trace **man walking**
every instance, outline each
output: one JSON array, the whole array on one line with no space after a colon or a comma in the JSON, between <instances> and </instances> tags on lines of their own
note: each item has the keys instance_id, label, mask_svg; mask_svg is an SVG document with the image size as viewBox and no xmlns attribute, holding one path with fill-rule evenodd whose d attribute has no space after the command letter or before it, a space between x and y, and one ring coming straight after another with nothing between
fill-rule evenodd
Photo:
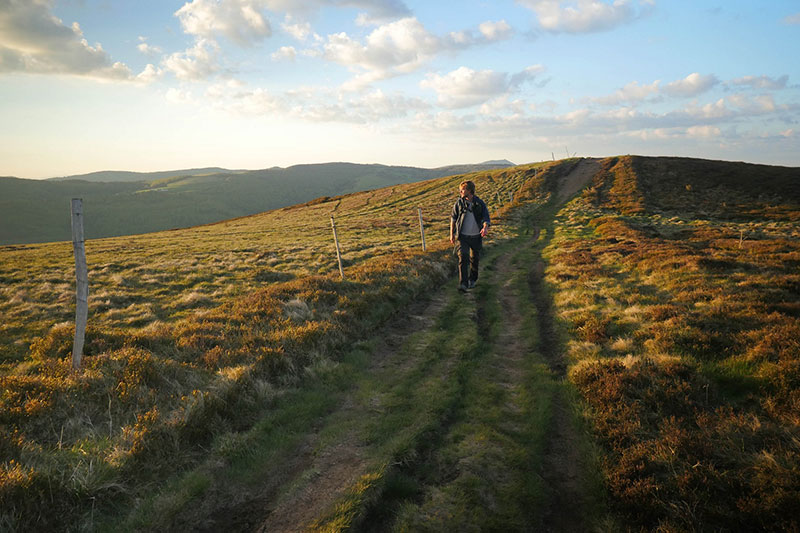
<instances>
[{"instance_id":1,"label":"man walking","mask_svg":"<svg viewBox=\"0 0 800 533\"><path fill-rule=\"evenodd\" d=\"M490 224L489 212L485 202L475 195L475 184L471 181L465 181L460 184L459 189L460 198L456 202L451 213L450 228L450 242L455 243L458 239L459 281L459 291L464 292L474 287L478 277L479 256L482 245L482 238L487 235Z\"/></svg>"}]
</instances>

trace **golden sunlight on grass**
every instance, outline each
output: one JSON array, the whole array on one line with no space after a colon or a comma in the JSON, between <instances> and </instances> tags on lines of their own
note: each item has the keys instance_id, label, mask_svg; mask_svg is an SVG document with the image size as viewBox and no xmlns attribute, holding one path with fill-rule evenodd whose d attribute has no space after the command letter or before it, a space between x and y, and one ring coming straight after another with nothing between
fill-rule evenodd
<instances>
[{"instance_id":1,"label":"golden sunlight on grass","mask_svg":"<svg viewBox=\"0 0 800 533\"><path fill-rule=\"evenodd\" d=\"M604 476L618 510L642 528L672 531L703 528L727 530L793 530L800 497L800 416L800 332L798 256L800 249L800 177L786 169L664 158L629 158L609 158L590 187L556 216L563 223L546 253L551 259L547 278L553 286L555 308L570 333L568 355L574 363L569 374L584 398L595 432L604 448ZM681 179L664 179L669 173Z\"/></svg>"}]
</instances>

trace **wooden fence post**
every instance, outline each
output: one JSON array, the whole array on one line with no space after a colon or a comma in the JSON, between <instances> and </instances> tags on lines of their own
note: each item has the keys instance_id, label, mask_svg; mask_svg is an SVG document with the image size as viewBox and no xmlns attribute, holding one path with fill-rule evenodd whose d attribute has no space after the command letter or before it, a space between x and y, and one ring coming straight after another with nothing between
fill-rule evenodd
<instances>
[{"instance_id":1,"label":"wooden fence post","mask_svg":"<svg viewBox=\"0 0 800 533\"><path fill-rule=\"evenodd\" d=\"M425 252L426 251L426 247L425 236L423 218L421 208L418 207L419 220L423 252Z\"/></svg>"},{"instance_id":2,"label":"wooden fence post","mask_svg":"<svg viewBox=\"0 0 800 533\"><path fill-rule=\"evenodd\" d=\"M85 251L82 199L74 197L71 201L71 220L73 247L75 259L76 282L76 309L75 332L72 356L72 367L76 370L80 368L82 353L84 345L88 314L88 272Z\"/></svg>"},{"instance_id":3,"label":"wooden fence post","mask_svg":"<svg viewBox=\"0 0 800 533\"><path fill-rule=\"evenodd\" d=\"M331 224L335 243L338 265L342 281L344 280L344 276L341 257L340 249L337 236L335 223L333 214L331 217Z\"/></svg>"}]
</instances>

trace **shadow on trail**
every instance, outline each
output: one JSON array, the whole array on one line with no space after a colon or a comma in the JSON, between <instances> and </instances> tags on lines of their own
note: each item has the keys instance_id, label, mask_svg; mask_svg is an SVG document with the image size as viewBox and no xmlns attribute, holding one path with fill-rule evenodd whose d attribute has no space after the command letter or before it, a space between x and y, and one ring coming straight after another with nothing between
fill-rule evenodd
<instances>
[{"instance_id":1,"label":"shadow on trail","mask_svg":"<svg viewBox=\"0 0 800 533\"><path fill-rule=\"evenodd\" d=\"M563 356L563 347L560 343L555 324L553 313L554 308L552 295L544 279L546 263L541 254L542 250L548 247L553 239L555 229L554 216L561 202L552 199L542 210L542 214L533 219L535 236L539 236L534 246L527 276L527 281L531 298L537 310L537 324L539 333L536 349L541 354L557 377L562 379L566 374L566 363Z\"/></svg>"},{"instance_id":2,"label":"shadow on trail","mask_svg":"<svg viewBox=\"0 0 800 533\"><path fill-rule=\"evenodd\" d=\"M557 197L555 189L550 200L532 216L530 223L538 237L527 255L528 267L526 278L531 302L536 309L535 326L538 332L534 348L550 369L549 383L545 384L551 392L550 403L550 417L545 439L539 474L544 485L544 500L536 531L585 531L590 529L592 508L596 507L595 497L588 488L587 480L589 476L587 461L581 450L582 435L575 418L568 391L570 386L566 379L567 365L563 340L559 334L552 291L545 279L546 262L541 253L551 245L555 232L555 216L565 202Z\"/></svg>"}]
</instances>

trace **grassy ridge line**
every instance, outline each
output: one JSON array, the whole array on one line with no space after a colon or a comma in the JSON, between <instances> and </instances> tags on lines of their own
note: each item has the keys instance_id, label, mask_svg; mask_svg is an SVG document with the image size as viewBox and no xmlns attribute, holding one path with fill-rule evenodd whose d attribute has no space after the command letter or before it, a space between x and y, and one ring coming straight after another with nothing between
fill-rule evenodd
<instances>
[{"instance_id":1,"label":"grassy ridge line","mask_svg":"<svg viewBox=\"0 0 800 533\"><path fill-rule=\"evenodd\" d=\"M157 174L142 174L137 182L100 183L75 179L65 181L31 180L0 177L0 243L13 244L66 240L70 239L69 199L80 196L85 200L86 236L91 239L160 231L178 227L185 227L253 214L307 201L317 196L338 194L390 186L397 183L408 183L451 175L495 169L503 165L462 165L437 169L340 163L329 163L250 171L225 171L200 174L193 172L157 180Z\"/></svg>"},{"instance_id":2,"label":"grassy ridge line","mask_svg":"<svg viewBox=\"0 0 800 533\"><path fill-rule=\"evenodd\" d=\"M150 326L155 322L172 322L216 307L273 282L285 281L311 275L325 275L337 272L329 215L335 214L345 268L399 249L420 249L417 208L421 206L425 220L427 241L447 240L448 217L460 180L468 177L475 181L483 196L494 197L496 191L516 190L534 171L531 165L504 170L450 177L341 196L303 206L295 206L211 225L130 237L88 240L86 246L90 285L89 324L105 332L111 329L127 332ZM0 375L11 373L30 356L29 346L38 337L46 337L53 327L67 327L74 319L74 262L70 242L39 245L0 247L0 314L5 318L0 325ZM87 339L86 354L98 353L104 347L93 344L91 332ZM507 201L507 195L500 194L500 202ZM491 201L493 211L499 205Z\"/></svg>"},{"instance_id":3,"label":"grassy ridge line","mask_svg":"<svg viewBox=\"0 0 800 533\"><path fill-rule=\"evenodd\" d=\"M604 170L590 189L558 213L556 237L545 252L550 262L546 280L554 286L557 312L569 327L570 378L580 392L603 450L602 472L614 506L633 528L668 530L797 530L800 505L800 439L798 361L800 331L796 267L800 249L796 223L800 209L794 190L799 182L788 182L784 195L778 190L791 173L783 170L774 181L755 181L756 176L736 173L730 166L706 165L706 173L693 169L683 174L685 181L663 183L664 161L638 158L606 159Z\"/></svg>"}]
</instances>

